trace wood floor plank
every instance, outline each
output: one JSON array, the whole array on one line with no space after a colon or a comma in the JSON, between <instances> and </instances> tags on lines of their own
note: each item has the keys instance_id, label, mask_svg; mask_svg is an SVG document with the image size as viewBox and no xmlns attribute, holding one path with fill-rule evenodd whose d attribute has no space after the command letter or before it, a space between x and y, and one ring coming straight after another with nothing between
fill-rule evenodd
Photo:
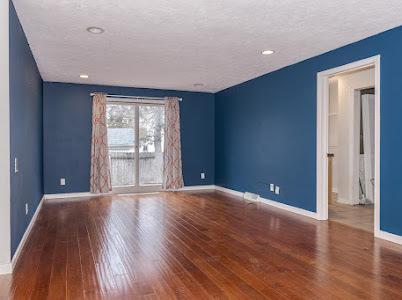
<instances>
[{"instance_id":1,"label":"wood floor plank","mask_svg":"<svg viewBox=\"0 0 402 300\"><path fill-rule=\"evenodd\" d=\"M99 197L51 200L45 202L21 255L14 273L8 276L0 276L0 297L7 299L359 299L402 299L402 246L373 238L372 233L336 222L321 222L286 212L261 203L249 205L238 198L219 192L166 192L138 195L111 195Z\"/></svg>"}]
</instances>

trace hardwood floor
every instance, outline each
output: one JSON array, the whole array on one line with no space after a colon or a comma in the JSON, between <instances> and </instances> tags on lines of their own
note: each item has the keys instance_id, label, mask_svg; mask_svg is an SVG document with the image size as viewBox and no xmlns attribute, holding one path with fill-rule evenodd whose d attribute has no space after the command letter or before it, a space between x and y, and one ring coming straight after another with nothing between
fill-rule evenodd
<instances>
[{"instance_id":1,"label":"hardwood floor","mask_svg":"<svg viewBox=\"0 0 402 300\"><path fill-rule=\"evenodd\" d=\"M350 205L339 203L334 203L329 205L329 219L332 221L341 223L352 227L361 229L373 233L374 231L374 205Z\"/></svg>"},{"instance_id":2,"label":"hardwood floor","mask_svg":"<svg viewBox=\"0 0 402 300\"><path fill-rule=\"evenodd\" d=\"M276 209L264 204L247 204L238 199L219 192L181 192L141 195L119 195L81 199L49 200L45 202L13 275L0 277L0 297L15 299L175 299L355 299L402 299L402 247L394 244L373 238L372 234L334 222L320 222Z\"/></svg>"}]
</instances>

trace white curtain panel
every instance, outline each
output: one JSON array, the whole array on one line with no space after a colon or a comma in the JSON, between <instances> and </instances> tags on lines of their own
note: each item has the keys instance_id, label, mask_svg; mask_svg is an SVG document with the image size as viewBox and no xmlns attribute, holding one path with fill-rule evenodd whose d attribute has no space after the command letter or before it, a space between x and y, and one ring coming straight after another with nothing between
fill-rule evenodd
<instances>
[{"instance_id":1,"label":"white curtain panel","mask_svg":"<svg viewBox=\"0 0 402 300\"><path fill-rule=\"evenodd\" d=\"M169 98L165 98L165 131L164 152L163 175L163 188L167 190L176 190L184 186L182 171L181 146L180 129L180 117L179 98Z\"/></svg>"},{"instance_id":2,"label":"white curtain panel","mask_svg":"<svg viewBox=\"0 0 402 300\"><path fill-rule=\"evenodd\" d=\"M90 193L107 193L111 191L111 182L108 147L106 115L106 105L107 103L106 94L99 93L95 93L93 97L92 126L91 160L90 181Z\"/></svg>"}]
</instances>

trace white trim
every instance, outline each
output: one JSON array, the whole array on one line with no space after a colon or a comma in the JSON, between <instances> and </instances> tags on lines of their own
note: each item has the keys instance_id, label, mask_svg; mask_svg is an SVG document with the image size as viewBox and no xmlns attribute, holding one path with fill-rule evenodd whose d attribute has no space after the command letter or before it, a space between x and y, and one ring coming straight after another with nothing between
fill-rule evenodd
<instances>
[{"instance_id":1,"label":"white trim","mask_svg":"<svg viewBox=\"0 0 402 300\"><path fill-rule=\"evenodd\" d=\"M91 197L104 196L114 194L113 192L109 193L100 194L96 194L88 192L82 192L80 193L70 193L48 194L43 195L46 200L51 199L76 198L85 197ZM181 191L202 190L215 190L215 186L213 185L200 185L196 186L186 186L178 190ZM146 191L144 192L130 192L126 194L134 194L151 193L151 191ZM159 190L161 191L155 191L157 192L161 192L164 190ZM117 194L123 194L118 192Z\"/></svg>"},{"instance_id":2,"label":"white trim","mask_svg":"<svg viewBox=\"0 0 402 300\"><path fill-rule=\"evenodd\" d=\"M214 190L216 189L215 185L197 185L195 186L185 186L179 189L179 191L184 191L201 190Z\"/></svg>"},{"instance_id":3,"label":"white trim","mask_svg":"<svg viewBox=\"0 0 402 300\"><path fill-rule=\"evenodd\" d=\"M53 199L73 198L84 197L91 197L100 196L103 194L93 194L89 192L84 192L80 193L68 193L50 194L45 194L44 197L46 200Z\"/></svg>"},{"instance_id":4,"label":"white trim","mask_svg":"<svg viewBox=\"0 0 402 300\"><path fill-rule=\"evenodd\" d=\"M381 186L380 183L381 179L380 172L380 157L381 133L380 129L381 121L380 123L381 116L380 111L381 105L380 101L381 87L380 80L381 82L381 75L380 69L381 61L380 56L377 56L375 66L375 107L375 131L374 135L375 157L374 167L375 169L374 176L375 180L374 193L374 207L375 211L374 222L375 222L374 229L374 236L379 237L380 225L380 208L381 210L380 191Z\"/></svg>"},{"instance_id":5,"label":"white trim","mask_svg":"<svg viewBox=\"0 0 402 300\"><path fill-rule=\"evenodd\" d=\"M35 223L43 204L45 198L44 195L41 199L35 212L31 219L31 220L28 226L25 231L23 236L15 252L11 262L12 269L14 269L16 265L21 254L23 248L28 238Z\"/></svg>"},{"instance_id":6,"label":"white trim","mask_svg":"<svg viewBox=\"0 0 402 300\"><path fill-rule=\"evenodd\" d=\"M236 196L240 197L244 197L243 196L244 193L234 190L220 186L217 186L216 184L215 188L216 190L226 193Z\"/></svg>"},{"instance_id":7,"label":"white trim","mask_svg":"<svg viewBox=\"0 0 402 300\"><path fill-rule=\"evenodd\" d=\"M285 204L279 202L264 198L260 197L261 202L262 202L271 206L281 209L297 214L312 218L318 220L318 216L317 213L313 212L303 209Z\"/></svg>"},{"instance_id":8,"label":"white trim","mask_svg":"<svg viewBox=\"0 0 402 300\"><path fill-rule=\"evenodd\" d=\"M13 268L11 263L6 263L8 264L0 264L0 275L11 274Z\"/></svg>"},{"instance_id":9,"label":"white trim","mask_svg":"<svg viewBox=\"0 0 402 300\"><path fill-rule=\"evenodd\" d=\"M317 73L317 147L316 160L317 166L316 173L316 192L317 214L319 220L328 220L328 204L327 197L328 193L327 176L328 173L326 159L328 148L328 118L329 96L329 77L353 70L357 70L371 66L375 66L375 157L375 192L374 207L375 211L374 218L374 235L379 238L380 226L380 97L381 93L380 88L380 54L369 58Z\"/></svg>"},{"instance_id":10,"label":"white trim","mask_svg":"<svg viewBox=\"0 0 402 300\"><path fill-rule=\"evenodd\" d=\"M401 236L384 231L380 230L379 230L376 236L378 238L380 238L394 243L402 245L402 236Z\"/></svg>"},{"instance_id":11,"label":"white trim","mask_svg":"<svg viewBox=\"0 0 402 300\"><path fill-rule=\"evenodd\" d=\"M297 214L305 216L310 218L317 219L318 217L316 213L303 209L292 206L275 201L268 199L260 197L259 198L259 202L275 207L281 209ZM243 197L243 193L238 191L219 186L215 186L215 189L219 191L240 197Z\"/></svg>"},{"instance_id":12,"label":"white trim","mask_svg":"<svg viewBox=\"0 0 402 300\"><path fill-rule=\"evenodd\" d=\"M10 270L11 258L11 242L10 199L10 115L9 66L9 1L0 1L0 8L0 79L0 139L2 142L0 145L0 274Z\"/></svg>"},{"instance_id":13,"label":"white trim","mask_svg":"<svg viewBox=\"0 0 402 300\"><path fill-rule=\"evenodd\" d=\"M358 205L360 202L359 195L360 185L359 187L360 161L360 146L361 112L361 97L360 90L354 89L353 94L353 101L352 105L353 109L352 116L352 133L350 137L351 156L352 162L349 166L349 174L352 174L352 183L349 188L349 193L350 197L348 197L350 202L354 205Z\"/></svg>"}]
</instances>

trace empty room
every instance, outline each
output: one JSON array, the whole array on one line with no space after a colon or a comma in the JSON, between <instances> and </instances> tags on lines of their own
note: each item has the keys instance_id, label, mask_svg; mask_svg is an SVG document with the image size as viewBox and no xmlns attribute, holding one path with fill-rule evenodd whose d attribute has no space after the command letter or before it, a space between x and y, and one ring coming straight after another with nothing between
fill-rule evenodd
<instances>
[{"instance_id":1,"label":"empty room","mask_svg":"<svg viewBox=\"0 0 402 300\"><path fill-rule=\"evenodd\" d=\"M0 139L0 276L0 299L402 299L402 15L401 0L278 1L266 0L203 1L163 0L72 0L66 1L0 0Z\"/></svg>"}]
</instances>

